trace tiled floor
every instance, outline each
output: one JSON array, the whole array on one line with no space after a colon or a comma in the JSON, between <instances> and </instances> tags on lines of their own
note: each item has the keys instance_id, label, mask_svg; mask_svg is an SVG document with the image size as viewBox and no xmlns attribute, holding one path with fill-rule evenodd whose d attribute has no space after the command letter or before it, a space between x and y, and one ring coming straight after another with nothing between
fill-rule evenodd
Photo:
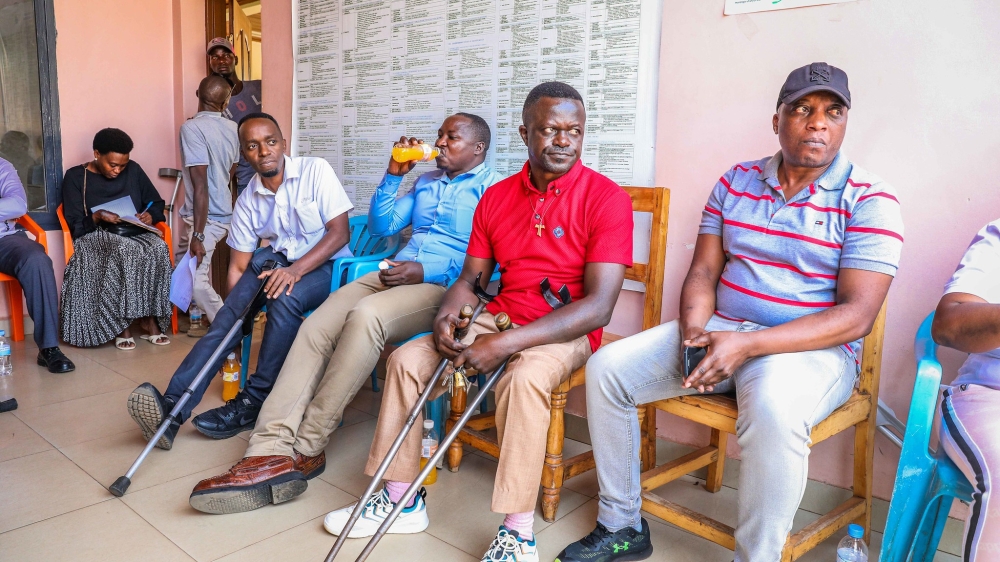
<instances>
[{"instance_id":1,"label":"tiled floor","mask_svg":"<svg viewBox=\"0 0 1000 562\"><path fill-rule=\"evenodd\" d=\"M381 394L364 388L347 411L344 426L337 431L327 449L328 465L324 475L310 482L308 492L291 502L239 515L213 516L192 511L186 499L197 480L222 472L243 455L247 434L224 441L208 440L185 425L170 452L155 449L137 474L126 496L116 499L105 488L124 472L142 448L141 434L125 412L125 397L139 382L150 381L162 389L194 341L181 334L168 347L155 347L139 340L137 350L123 353L110 346L94 349L65 348L78 369L67 375L52 375L34 364L35 346L29 342L14 344L15 386L20 409L0 415L0 561L288 561L321 561L335 540L322 529L323 514L353 502L368 482L361 472L374 429ZM407 536L389 535L369 560L477 561L503 518L488 511L496 462L480 454L469 454L458 473L441 472L438 482L429 488L428 502L431 524L426 533ZM594 527L598 493L595 474L589 473L567 482L556 522L547 525L536 515L536 529L543 560L550 561L564 545L585 535ZM654 519L651 523L656 552L652 560L730 562L733 553ZM727 463L726 487L715 495L703 491L694 476L671 484L665 494L677 502L733 524L738 462ZM795 522L798 529L837 501L843 490L812 483ZM831 540L803 558L808 561L834 561L836 540ZM216 379L196 413L221 404L221 382ZM339 559L352 561L365 542L352 539ZM570 441L566 452L571 455L587 446ZM659 450L676 455L679 447L664 442ZM960 558L941 552L935 561L956 561ZM875 533L872 548L876 550L881 536ZM956 544L941 547L955 553Z\"/></svg>"}]
</instances>

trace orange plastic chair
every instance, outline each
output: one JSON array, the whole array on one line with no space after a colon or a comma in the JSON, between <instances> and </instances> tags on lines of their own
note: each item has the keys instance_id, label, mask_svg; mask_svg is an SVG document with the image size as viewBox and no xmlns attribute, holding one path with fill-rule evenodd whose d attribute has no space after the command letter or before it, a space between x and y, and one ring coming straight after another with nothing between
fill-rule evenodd
<instances>
[{"instance_id":1,"label":"orange plastic chair","mask_svg":"<svg viewBox=\"0 0 1000 562\"><path fill-rule=\"evenodd\" d=\"M57 209L57 215L63 232L64 242L64 251L67 265L74 252L73 240L63 212L63 206L61 203ZM157 229L161 231L164 241L167 245L171 264L174 265L174 254L172 245L171 228L164 222L160 222L154 225ZM178 334L178 312L176 307L173 307L172 317L171 322L172 334Z\"/></svg>"},{"instance_id":2,"label":"orange plastic chair","mask_svg":"<svg viewBox=\"0 0 1000 562\"><path fill-rule=\"evenodd\" d=\"M7 283L7 292L11 318L12 341L24 341L24 310L22 289L15 277L0 273L0 283ZM25 215L15 221L20 224L29 232L35 236L37 242L48 252L47 241L45 231L29 216Z\"/></svg>"}]
</instances>

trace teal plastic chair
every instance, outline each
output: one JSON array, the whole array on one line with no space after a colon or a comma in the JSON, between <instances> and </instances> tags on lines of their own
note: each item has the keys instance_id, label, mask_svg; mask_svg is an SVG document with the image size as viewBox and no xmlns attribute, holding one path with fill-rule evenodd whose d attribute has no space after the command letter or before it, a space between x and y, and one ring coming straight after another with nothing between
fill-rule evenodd
<instances>
[{"instance_id":1,"label":"teal plastic chair","mask_svg":"<svg viewBox=\"0 0 1000 562\"><path fill-rule=\"evenodd\" d=\"M905 434L881 550L881 562L932 562L953 500L971 501L974 490L966 478L948 457L940 446L936 451L929 448L940 390L942 368L937 358L937 345L931 337L932 313L922 322L915 339L917 371Z\"/></svg>"},{"instance_id":2,"label":"teal plastic chair","mask_svg":"<svg viewBox=\"0 0 1000 562\"><path fill-rule=\"evenodd\" d=\"M357 278L350 275L349 270L368 264L377 269L378 262L393 255L399 250L400 242L400 237L399 233L385 237L371 236L368 226L368 215L350 217L349 222L351 236L349 245L354 257L337 258L332 265L331 293ZM240 389L244 388L247 381L252 339L252 331L243 338L242 347ZM373 373L372 378L373 391L379 392L377 377ZM307 311L306 316L310 315L312 311ZM261 311L267 311L265 306Z\"/></svg>"}]
</instances>

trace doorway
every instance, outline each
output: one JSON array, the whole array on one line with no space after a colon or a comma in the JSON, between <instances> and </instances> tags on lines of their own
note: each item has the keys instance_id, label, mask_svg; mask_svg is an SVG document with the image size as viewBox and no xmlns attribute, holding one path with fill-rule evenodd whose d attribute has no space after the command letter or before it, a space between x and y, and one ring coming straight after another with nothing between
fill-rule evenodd
<instances>
[{"instance_id":1,"label":"doorway","mask_svg":"<svg viewBox=\"0 0 1000 562\"><path fill-rule=\"evenodd\" d=\"M238 72L242 81L261 80L261 0L206 0L206 42L216 37L226 37L232 42L239 58Z\"/></svg>"},{"instance_id":2,"label":"doorway","mask_svg":"<svg viewBox=\"0 0 1000 562\"><path fill-rule=\"evenodd\" d=\"M260 93L261 67L261 0L206 0L206 42L217 37L225 37L232 43L237 59L235 73L246 86ZM212 283L217 292L224 298L228 295L228 268L230 257L229 246L220 240L213 256L211 268ZM244 103L234 99L231 108L240 103L239 110L244 112L248 109ZM235 179L231 185L234 204L238 193ZM227 114L228 117L238 120L238 115Z\"/></svg>"}]
</instances>

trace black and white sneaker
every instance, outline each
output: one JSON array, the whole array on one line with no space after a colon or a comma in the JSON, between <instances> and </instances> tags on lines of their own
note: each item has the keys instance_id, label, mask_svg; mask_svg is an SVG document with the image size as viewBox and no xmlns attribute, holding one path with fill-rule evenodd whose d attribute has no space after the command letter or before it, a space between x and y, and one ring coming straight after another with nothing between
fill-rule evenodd
<instances>
[{"instance_id":1,"label":"black and white sneaker","mask_svg":"<svg viewBox=\"0 0 1000 562\"><path fill-rule=\"evenodd\" d=\"M262 405L252 398L245 392L241 392L222 406L202 413L192 419L193 426L201 433L215 439L224 439L232 437L244 431L253 430Z\"/></svg>"},{"instance_id":2,"label":"black and white sneaker","mask_svg":"<svg viewBox=\"0 0 1000 562\"><path fill-rule=\"evenodd\" d=\"M612 533L602 524L598 522L595 529L586 537L566 547L556 558L555 562L627 562L645 560L652 555L653 550L647 520L641 519L642 532L638 532L630 526Z\"/></svg>"},{"instance_id":3,"label":"black and white sneaker","mask_svg":"<svg viewBox=\"0 0 1000 562\"><path fill-rule=\"evenodd\" d=\"M132 418L142 430L143 438L148 441L153 436L168 414L172 404L165 400L158 390L151 383L142 383L128 397L127 406L128 412ZM157 442L156 447L166 450L170 450L179 425L174 422Z\"/></svg>"}]
</instances>

